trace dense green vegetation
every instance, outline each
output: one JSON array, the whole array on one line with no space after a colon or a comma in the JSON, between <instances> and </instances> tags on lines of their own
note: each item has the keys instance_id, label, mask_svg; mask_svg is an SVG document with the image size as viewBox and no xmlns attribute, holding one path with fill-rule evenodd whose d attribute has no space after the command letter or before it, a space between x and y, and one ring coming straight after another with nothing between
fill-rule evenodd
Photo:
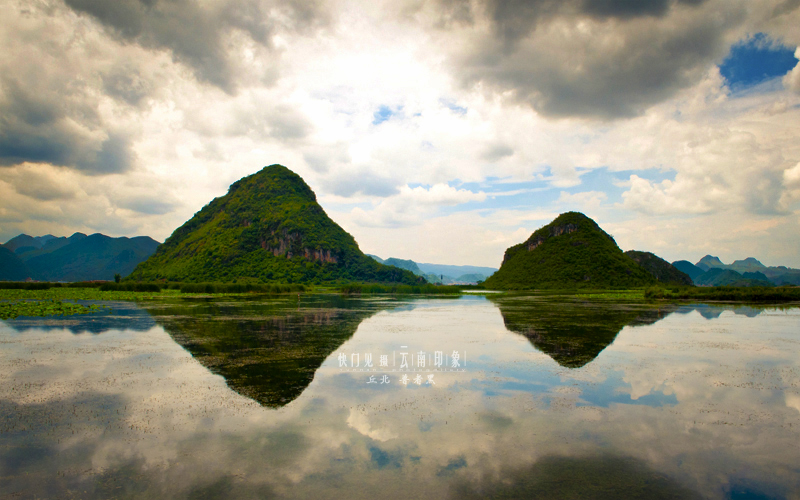
<instances>
[{"instance_id":1,"label":"dense green vegetation","mask_svg":"<svg viewBox=\"0 0 800 500\"><path fill-rule=\"evenodd\" d=\"M630 288L644 286L655 283L655 278L621 251L611 236L606 233L592 220L581 213L570 212L561 215L549 224L534 232L526 242L507 248L501 268L484 282L485 288L496 289L573 288Z\"/></svg>"},{"instance_id":2,"label":"dense green vegetation","mask_svg":"<svg viewBox=\"0 0 800 500\"><path fill-rule=\"evenodd\" d=\"M676 268L671 264L665 260L649 252L630 250L625 252L625 255L629 257L646 270L660 283L692 286L693 282L690 276Z\"/></svg>"},{"instance_id":3,"label":"dense green vegetation","mask_svg":"<svg viewBox=\"0 0 800 500\"><path fill-rule=\"evenodd\" d=\"M173 233L158 249L152 257L138 266L126 280L198 282L230 282L244 278L266 283L344 283L353 281L416 284L421 281L410 272L384 265L364 255L353 238L326 215L309 186L297 175L281 165L272 165L234 183L226 195L213 200Z\"/></svg>"},{"instance_id":4,"label":"dense green vegetation","mask_svg":"<svg viewBox=\"0 0 800 500\"><path fill-rule=\"evenodd\" d=\"M712 300L746 302L789 302L800 301L800 287L737 287L724 286L720 287L677 287L673 288L651 287L646 289L644 296L649 299L687 300Z\"/></svg>"},{"instance_id":5,"label":"dense green vegetation","mask_svg":"<svg viewBox=\"0 0 800 500\"><path fill-rule=\"evenodd\" d=\"M414 294L461 294L461 288L456 286L442 286L429 284L419 285L408 285L396 284L392 285L370 284L364 284L356 283L345 285L339 288L340 293L348 295L357 294L395 294L399 295Z\"/></svg>"}]
</instances>

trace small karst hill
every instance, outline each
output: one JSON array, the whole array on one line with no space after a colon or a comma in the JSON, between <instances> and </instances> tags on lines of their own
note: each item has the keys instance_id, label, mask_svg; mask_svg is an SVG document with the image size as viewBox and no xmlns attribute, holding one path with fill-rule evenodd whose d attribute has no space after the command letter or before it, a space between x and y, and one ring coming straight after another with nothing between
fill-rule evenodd
<instances>
[{"instance_id":1,"label":"small karst hill","mask_svg":"<svg viewBox=\"0 0 800 500\"><path fill-rule=\"evenodd\" d=\"M694 284L690 276L677 268L674 265L652 253L648 252L629 250L625 254L650 273L660 283L672 285L693 286Z\"/></svg>"},{"instance_id":2,"label":"small karst hill","mask_svg":"<svg viewBox=\"0 0 800 500\"><path fill-rule=\"evenodd\" d=\"M362 253L353 237L328 217L317 201L314 193L301 177L281 165L271 165L232 184L227 194L213 200L174 232L147 261L140 264L127 279L136 280L164 280L190 282L231 282L236 279L253 279L265 282L304 283L324 283L359 281L416 284L422 281L408 271L381 264Z\"/></svg>"},{"instance_id":3,"label":"small karst hill","mask_svg":"<svg viewBox=\"0 0 800 500\"><path fill-rule=\"evenodd\" d=\"M507 249L500 269L483 283L487 288L502 289L564 288L620 288L645 286L657 282L651 274L622 252L612 237L602 230L593 220L578 212L569 212L560 215L549 224L535 231L527 241Z\"/></svg>"}]
</instances>

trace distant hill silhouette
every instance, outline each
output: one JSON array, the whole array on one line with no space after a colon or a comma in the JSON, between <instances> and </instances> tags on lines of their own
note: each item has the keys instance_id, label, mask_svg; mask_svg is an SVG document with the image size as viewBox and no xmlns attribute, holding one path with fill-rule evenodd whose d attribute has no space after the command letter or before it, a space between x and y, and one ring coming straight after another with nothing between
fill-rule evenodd
<instances>
[{"instance_id":1,"label":"distant hill silhouette","mask_svg":"<svg viewBox=\"0 0 800 500\"><path fill-rule=\"evenodd\" d=\"M665 260L649 252L645 252L630 250L624 253L636 262L651 274L660 283L667 284L693 286L692 278L687 274L681 271Z\"/></svg>"},{"instance_id":2,"label":"distant hill silhouette","mask_svg":"<svg viewBox=\"0 0 800 500\"><path fill-rule=\"evenodd\" d=\"M23 265L15 264L15 269L7 269L5 265L0 265L0 280L24 280L28 278L41 281L68 281L113 280L115 274L126 276L141 262L154 253L160 243L147 236L130 238L124 237L114 238L98 233L88 236L82 233L76 233L69 237L56 237L49 235L42 237L33 237L23 234L10 240L1 248L7 252L14 250L13 257L21 261ZM3 251L0 262L12 262L11 258Z\"/></svg>"},{"instance_id":3,"label":"distant hill silhouette","mask_svg":"<svg viewBox=\"0 0 800 500\"><path fill-rule=\"evenodd\" d=\"M684 260L672 262L673 266L680 271L686 274L693 280L698 276L704 273L705 271L688 261Z\"/></svg>"},{"instance_id":4,"label":"distant hill silhouette","mask_svg":"<svg viewBox=\"0 0 800 500\"><path fill-rule=\"evenodd\" d=\"M476 283L485 279L498 270L496 268L464 265L457 265L418 263L412 260L406 260L394 258L383 259L375 255L368 254L366 255L379 262L409 270L419 276L423 276L429 283L441 283L445 284L454 283Z\"/></svg>"},{"instance_id":5,"label":"distant hill silhouette","mask_svg":"<svg viewBox=\"0 0 800 500\"><path fill-rule=\"evenodd\" d=\"M717 257L706 255L695 265L705 273L714 269L730 270L737 273L740 277L726 273L727 278L718 278L718 274L708 275L701 279L699 275L691 276L697 285L707 285L712 282L723 282L728 286L757 286L750 282L742 282L750 284L734 285L729 284L744 279L764 281L762 277L752 273L760 273L773 285L800 285L800 270L781 266L766 266L756 259L752 257L734 261L730 266L725 264ZM743 273L748 273L747 277Z\"/></svg>"},{"instance_id":6,"label":"distant hill silhouette","mask_svg":"<svg viewBox=\"0 0 800 500\"><path fill-rule=\"evenodd\" d=\"M32 274L30 270L23 260L18 257L13 251L5 247L0 247L0 280L7 281L23 281L32 276Z\"/></svg>"}]
</instances>

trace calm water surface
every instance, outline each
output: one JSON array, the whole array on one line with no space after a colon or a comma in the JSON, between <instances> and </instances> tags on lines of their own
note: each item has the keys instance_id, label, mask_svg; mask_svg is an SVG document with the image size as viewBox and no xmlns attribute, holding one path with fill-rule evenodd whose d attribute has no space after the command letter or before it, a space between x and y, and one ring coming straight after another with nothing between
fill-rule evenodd
<instances>
[{"instance_id":1,"label":"calm water surface","mask_svg":"<svg viewBox=\"0 0 800 500\"><path fill-rule=\"evenodd\" d=\"M401 299L309 296L278 299L220 300L176 299L170 302L112 303L110 314L0 322L0 498L372 498L800 498L800 309L715 306L660 306L559 302L524 296Z\"/></svg>"}]
</instances>

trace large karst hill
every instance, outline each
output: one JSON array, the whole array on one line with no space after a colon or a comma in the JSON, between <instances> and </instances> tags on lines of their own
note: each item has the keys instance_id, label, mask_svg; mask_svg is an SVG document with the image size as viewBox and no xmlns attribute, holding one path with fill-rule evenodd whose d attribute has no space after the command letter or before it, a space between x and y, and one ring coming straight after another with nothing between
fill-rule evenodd
<instances>
[{"instance_id":1,"label":"large karst hill","mask_svg":"<svg viewBox=\"0 0 800 500\"><path fill-rule=\"evenodd\" d=\"M302 283L328 283L352 281L385 282L416 284L422 281L408 271L381 264L362 253L353 237L329 218L317 201L314 193L301 177L282 165L271 165L232 184L227 194L213 200L174 232L157 250L155 254L136 268L128 279L148 281L161 280L192 282L228 282L245 279L267 282Z\"/></svg>"},{"instance_id":2,"label":"large karst hill","mask_svg":"<svg viewBox=\"0 0 800 500\"><path fill-rule=\"evenodd\" d=\"M656 278L632 259L624 254L612 237L600 228L593 220L578 212L569 212L560 215L549 224L537 230L524 242L507 249L500 269L485 281L486 288L507 289L558 288L620 288L644 286L656 283Z\"/></svg>"}]
</instances>

